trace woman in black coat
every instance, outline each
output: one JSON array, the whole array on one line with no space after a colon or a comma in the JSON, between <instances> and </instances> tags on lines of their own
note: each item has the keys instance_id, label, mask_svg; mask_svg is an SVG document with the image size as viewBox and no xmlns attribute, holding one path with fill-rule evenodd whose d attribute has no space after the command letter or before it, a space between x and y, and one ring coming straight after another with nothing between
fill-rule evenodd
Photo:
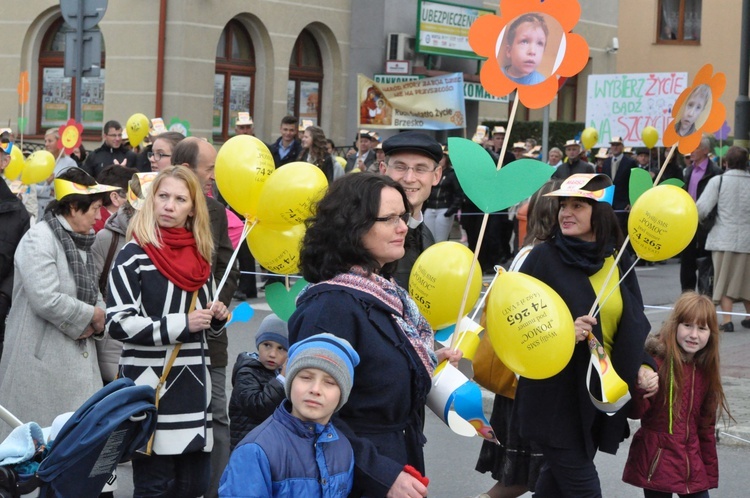
<instances>
[{"instance_id":1,"label":"woman in black coat","mask_svg":"<svg viewBox=\"0 0 750 498\"><path fill-rule=\"evenodd\" d=\"M547 194L560 197L558 223L529 254L520 271L536 277L554 289L568 306L575 320L576 345L572 358L560 373L548 379L536 380L520 378L512 417L522 436L539 444L545 459L536 487L536 497L601 497L601 487L593 460L597 449L614 454L620 442L628 435L627 408L622 408L611 416L597 410L590 398L586 378L591 355L586 339L590 331L604 346L615 370L633 393L637 381L639 385L652 383L656 374L645 365L652 365L652 361L644 352L644 345L650 326L643 312L643 303L635 273L631 272L620 285L616 285L631 263L628 253L624 254L605 291L601 313L595 318L588 313L623 241L615 213L607 202L602 202L602 191L611 185L611 180L605 174L585 175L583 186L572 190L566 181L560 190ZM650 387L649 396L656 392Z\"/></svg>"},{"instance_id":2,"label":"woman in black coat","mask_svg":"<svg viewBox=\"0 0 750 498\"><path fill-rule=\"evenodd\" d=\"M332 184L328 192L318 205L315 216L308 221L300 255L300 270L310 284L298 295L296 311L289 320L289 344L323 331L347 339L360 355L349 400L334 417L335 426L343 432L351 442L355 457L355 476L352 496L383 497L426 496L427 488L404 469L409 464L424 475L423 446L426 440L422 431L425 404L435 366L443 359L458 361L461 352L433 351L433 332L406 290L384 276L404 254L404 245L411 208L403 188L395 181L383 175L367 173L345 176Z\"/></svg>"}]
</instances>

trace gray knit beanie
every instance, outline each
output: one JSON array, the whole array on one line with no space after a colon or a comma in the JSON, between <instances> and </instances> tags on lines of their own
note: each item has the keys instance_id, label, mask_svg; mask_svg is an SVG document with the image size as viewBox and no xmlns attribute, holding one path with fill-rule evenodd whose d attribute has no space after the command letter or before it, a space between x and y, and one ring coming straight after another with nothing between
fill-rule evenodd
<instances>
[{"instance_id":1,"label":"gray knit beanie","mask_svg":"<svg viewBox=\"0 0 750 498\"><path fill-rule=\"evenodd\" d=\"M354 368L360 363L359 355L346 340L327 333L320 333L307 338L292 345L289 351L286 374L285 387L286 396L290 399L291 387L294 377L302 370L308 368L320 369L330 375L337 383L341 392L340 399L335 411L339 410L347 401L353 384L354 376Z\"/></svg>"},{"instance_id":2,"label":"gray knit beanie","mask_svg":"<svg viewBox=\"0 0 750 498\"><path fill-rule=\"evenodd\" d=\"M264 318L256 334L255 339L256 348L258 348L263 341L273 341L281 345L284 349L289 350L288 339L288 327L286 322L281 319L275 314L272 313Z\"/></svg>"}]
</instances>

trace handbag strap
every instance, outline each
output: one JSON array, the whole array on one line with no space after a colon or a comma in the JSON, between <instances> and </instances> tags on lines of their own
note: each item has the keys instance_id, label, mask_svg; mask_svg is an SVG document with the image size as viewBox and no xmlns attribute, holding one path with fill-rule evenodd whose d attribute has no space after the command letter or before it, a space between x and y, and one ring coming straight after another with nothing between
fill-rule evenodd
<instances>
[{"instance_id":1,"label":"handbag strap","mask_svg":"<svg viewBox=\"0 0 750 498\"><path fill-rule=\"evenodd\" d=\"M169 359L164 368L161 376L155 390L155 403L154 403L158 413L159 402L160 398L159 393L161 389L166 382L168 376L181 348L182 343L177 343L173 349ZM198 292L198 289L193 293L188 313L189 313L195 310ZM152 434L148 442L146 449L146 454L151 455L155 434Z\"/></svg>"},{"instance_id":2,"label":"handbag strap","mask_svg":"<svg viewBox=\"0 0 750 498\"><path fill-rule=\"evenodd\" d=\"M99 288L102 295L106 301L106 293L108 277L118 242L119 242L120 234L116 232L112 232L113 234L106 258L100 275L99 284Z\"/></svg>"}]
</instances>

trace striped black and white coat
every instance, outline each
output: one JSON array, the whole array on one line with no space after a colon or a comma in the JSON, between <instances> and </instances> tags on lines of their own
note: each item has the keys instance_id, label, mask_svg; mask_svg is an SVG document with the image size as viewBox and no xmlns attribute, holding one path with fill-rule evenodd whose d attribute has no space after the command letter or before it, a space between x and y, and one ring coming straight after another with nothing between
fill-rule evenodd
<instances>
[{"instance_id":1,"label":"striped black and white coat","mask_svg":"<svg viewBox=\"0 0 750 498\"><path fill-rule=\"evenodd\" d=\"M210 360L206 343L206 334L219 335L225 322L213 320L209 330L193 333L188 330L188 313L193 293L180 289L160 273L142 248L132 240L124 246L117 256L110 275L107 308L106 331L112 338L122 341L124 345L119 362L119 376L131 378L138 385L149 385L155 388L176 345L182 345L165 383L158 394L159 400L157 425L153 448L154 453L162 455L175 455L200 451L210 452L213 445L211 409L211 384L209 372ZM196 309L205 309L215 290L212 276L197 292Z\"/></svg>"}]
</instances>

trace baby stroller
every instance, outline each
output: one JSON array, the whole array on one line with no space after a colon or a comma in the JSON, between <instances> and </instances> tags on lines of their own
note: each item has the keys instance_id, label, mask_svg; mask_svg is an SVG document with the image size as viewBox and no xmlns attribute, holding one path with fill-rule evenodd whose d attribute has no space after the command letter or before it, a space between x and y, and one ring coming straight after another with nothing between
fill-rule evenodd
<instances>
[{"instance_id":1,"label":"baby stroller","mask_svg":"<svg viewBox=\"0 0 750 498\"><path fill-rule=\"evenodd\" d=\"M131 379L121 378L109 384L95 394L70 417L56 436L48 453L41 462L36 472L29 475L21 475L11 468L0 466L0 498L17 498L39 488L39 498L94 498L98 496L113 473L118 463L128 460L138 448L144 447L156 427L156 408L154 404L154 389L148 386L136 386Z\"/></svg>"}]
</instances>

